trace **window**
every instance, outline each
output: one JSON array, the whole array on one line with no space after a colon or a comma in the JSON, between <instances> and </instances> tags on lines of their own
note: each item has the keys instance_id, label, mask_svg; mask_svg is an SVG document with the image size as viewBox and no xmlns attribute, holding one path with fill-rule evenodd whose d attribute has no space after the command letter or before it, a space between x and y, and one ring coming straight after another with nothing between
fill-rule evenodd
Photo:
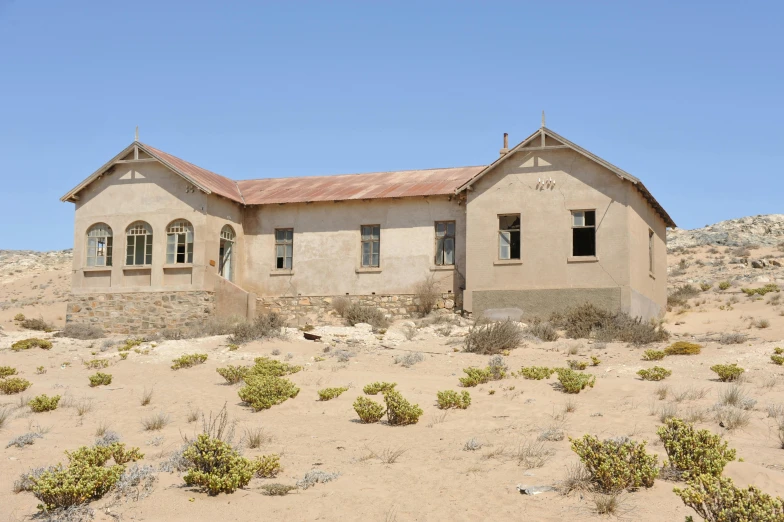
<instances>
[{"instance_id":1,"label":"window","mask_svg":"<svg viewBox=\"0 0 784 522\"><path fill-rule=\"evenodd\" d=\"M87 236L87 247L86 266L91 267L112 266L112 228L105 224L101 223L94 225L88 229Z\"/></svg>"},{"instance_id":2,"label":"window","mask_svg":"<svg viewBox=\"0 0 784 522\"><path fill-rule=\"evenodd\" d=\"M221 229L219 248L219 274L230 281L233 281L234 275L233 249L236 236L233 229L230 225L226 225Z\"/></svg>"},{"instance_id":3,"label":"window","mask_svg":"<svg viewBox=\"0 0 784 522\"><path fill-rule=\"evenodd\" d=\"M192 225L186 220L176 220L167 227L167 241L166 264L184 264L193 262L193 243L194 235Z\"/></svg>"},{"instance_id":4,"label":"window","mask_svg":"<svg viewBox=\"0 0 784 522\"><path fill-rule=\"evenodd\" d=\"M454 265L455 247L455 221L447 221L445 222L435 222L436 251L435 258L435 265L439 266Z\"/></svg>"},{"instance_id":5,"label":"window","mask_svg":"<svg viewBox=\"0 0 784 522\"><path fill-rule=\"evenodd\" d=\"M648 238L649 268L649 272L652 273L654 272L654 232L649 229Z\"/></svg>"},{"instance_id":6,"label":"window","mask_svg":"<svg viewBox=\"0 0 784 522\"><path fill-rule=\"evenodd\" d=\"M276 258L276 269L292 269L293 257L293 229L289 228L290 229L276 229L275 232Z\"/></svg>"},{"instance_id":7,"label":"window","mask_svg":"<svg viewBox=\"0 0 784 522\"><path fill-rule=\"evenodd\" d=\"M126 265L130 266L141 265L148 265L152 264L152 229L146 222L136 222L129 226L126 232Z\"/></svg>"},{"instance_id":8,"label":"window","mask_svg":"<svg viewBox=\"0 0 784 522\"><path fill-rule=\"evenodd\" d=\"M579 211L572 211L572 255L576 257L583 256L596 256L595 233L595 211L591 210L581 210Z\"/></svg>"},{"instance_id":9,"label":"window","mask_svg":"<svg viewBox=\"0 0 784 522\"><path fill-rule=\"evenodd\" d=\"M521 254L520 231L520 214L514 214L510 215L499 215L499 260L519 260Z\"/></svg>"},{"instance_id":10,"label":"window","mask_svg":"<svg viewBox=\"0 0 784 522\"><path fill-rule=\"evenodd\" d=\"M363 225L361 228L361 265L363 268L380 267L380 225Z\"/></svg>"}]
</instances>

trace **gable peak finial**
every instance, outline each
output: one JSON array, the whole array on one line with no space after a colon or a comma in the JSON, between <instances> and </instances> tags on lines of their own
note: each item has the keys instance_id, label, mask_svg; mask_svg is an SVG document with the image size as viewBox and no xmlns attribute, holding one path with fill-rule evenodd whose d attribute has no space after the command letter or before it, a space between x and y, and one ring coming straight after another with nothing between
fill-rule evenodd
<instances>
[{"instance_id":1,"label":"gable peak finial","mask_svg":"<svg viewBox=\"0 0 784 522\"><path fill-rule=\"evenodd\" d=\"M140 127L136 126L135 131L135 141L139 142L139 128Z\"/></svg>"},{"instance_id":2,"label":"gable peak finial","mask_svg":"<svg viewBox=\"0 0 784 522\"><path fill-rule=\"evenodd\" d=\"M543 109L542 114L541 123L541 127L544 128L545 126L545 112Z\"/></svg>"}]
</instances>

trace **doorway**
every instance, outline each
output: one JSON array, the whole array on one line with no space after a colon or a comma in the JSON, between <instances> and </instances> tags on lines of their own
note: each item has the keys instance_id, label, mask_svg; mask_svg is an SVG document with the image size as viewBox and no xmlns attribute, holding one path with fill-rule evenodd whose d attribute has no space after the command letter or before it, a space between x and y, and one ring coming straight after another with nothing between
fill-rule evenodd
<instances>
[{"instance_id":1,"label":"doorway","mask_svg":"<svg viewBox=\"0 0 784 522\"><path fill-rule=\"evenodd\" d=\"M234 280L234 247L236 235L232 227L226 224L221 231L219 250L219 275L232 283Z\"/></svg>"}]
</instances>

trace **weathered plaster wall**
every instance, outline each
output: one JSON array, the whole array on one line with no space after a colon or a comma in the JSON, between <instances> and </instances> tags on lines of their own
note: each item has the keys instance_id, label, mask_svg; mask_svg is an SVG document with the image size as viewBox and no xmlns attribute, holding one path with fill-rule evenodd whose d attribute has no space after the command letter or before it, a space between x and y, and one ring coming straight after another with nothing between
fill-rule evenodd
<instances>
[{"instance_id":1,"label":"weathered plaster wall","mask_svg":"<svg viewBox=\"0 0 784 522\"><path fill-rule=\"evenodd\" d=\"M621 308L622 296L621 288L617 288L543 289L515 290L482 290L473 292L473 314L478 317L485 311L493 309L521 309L523 319L539 318L547 320L553 312L562 311L579 303L589 301L604 309L617 310Z\"/></svg>"},{"instance_id":2,"label":"weathered plaster wall","mask_svg":"<svg viewBox=\"0 0 784 522\"><path fill-rule=\"evenodd\" d=\"M630 285L632 289L632 297L631 314L647 317L656 317L665 311L667 296L667 262L666 225L664 221L647 202L633 185L628 184L630 193L628 211L629 236L630 240ZM648 235L650 229L654 232L653 259L653 271L649 270L649 256Z\"/></svg>"}]
</instances>

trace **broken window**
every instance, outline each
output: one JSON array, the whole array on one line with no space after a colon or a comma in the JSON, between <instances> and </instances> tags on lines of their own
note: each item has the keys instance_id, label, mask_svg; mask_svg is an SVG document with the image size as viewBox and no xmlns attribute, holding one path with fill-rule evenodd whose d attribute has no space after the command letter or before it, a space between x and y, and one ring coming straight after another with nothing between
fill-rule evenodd
<instances>
[{"instance_id":1,"label":"broken window","mask_svg":"<svg viewBox=\"0 0 784 522\"><path fill-rule=\"evenodd\" d=\"M286 229L276 229L275 232L276 258L276 269L292 269L293 257L293 229L290 228Z\"/></svg>"},{"instance_id":2,"label":"broken window","mask_svg":"<svg viewBox=\"0 0 784 522\"><path fill-rule=\"evenodd\" d=\"M361 228L361 266L367 268L380 266L380 225L363 225Z\"/></svg>"},{"instance_id":3,"label":"broken window","mask_svg":"<svg viewBox=\"0 0 784 522\"><path fill-rule=\"evenodd\" d=\"M435 222L436 253L435 258L435 265L439 266L454 265L455 249L455 221Z\"/></svg>"},{"instance_id":4,"label":"broken window","mask_svg":"<svg viewBox=\"0 0 784 522\"><path fill-rule=\"evenodd\" d=\"M229 225L225 225L221 230L219 246L219 274L230 281L233 281L234 273L234 266L233 257L234 244L236 236L233 228Z\"/></svg>"},{"instance_id":5,"label":"broken window","mask_svg":"<svg viewBox=\"0 0 784 522\"><path fill-rule=\"evenodd\" d=\"M573 250L572 255L576 257L581 256L596 256L595 227L595 211L591 210L581 210L579 211L572 211L572 236Z\"/></svg>"},{"instance_id":6,"label":"broken window","mask_svg":"<svg viewBox=\"0 0 784 522\"><path fill-rule=\"evenodd\" d=\"M515 214L511 215L499 215L499 260L507 260L520 259L521 248L520 235L520 214Z\"/></svg>"},{"instance_id":7,"label":"broken window","mask_svg":"<svg viewBox=\"0 0 784 522\"><path fill-rule=\"evenodd\" d=\"M193 262L193 248L194 236L192 224L185 220L178 220L171 223L167 228L167 243L166 264L181 264Z\"/></svg>"},{"instance_id":8,"label":"broken window","mask_svg":"<svg viewBox=\"0 0 784 522\"><path fill-rule=\"evenodd\" d=\"M131 266L148 265L152 265L152 242L153 236L151 227L146 222L135 222L129 226L126 232L126 265Z\"/></svg>"},{"instance_id":9,"label":"broken window","mask_svg":"<svg viewBox=\"0 0 784 522\"><path fill-rule=\"evenodd\" d=\"M87 236L87 247L86 266L91 267L112 266L112 228L105 224L100 223L94 225L88 229Z\"/></svg>"},{"instance_id":10,"label":"broken window","mask_svg":"<svg viewBox=\"0 0 784 522\"><path fill-rule=\"evenodd\" d=\"M649 229L648 239L649 261L649 272L652 273L654 272L654 232Z\"/></svg>"}]
</instances>

